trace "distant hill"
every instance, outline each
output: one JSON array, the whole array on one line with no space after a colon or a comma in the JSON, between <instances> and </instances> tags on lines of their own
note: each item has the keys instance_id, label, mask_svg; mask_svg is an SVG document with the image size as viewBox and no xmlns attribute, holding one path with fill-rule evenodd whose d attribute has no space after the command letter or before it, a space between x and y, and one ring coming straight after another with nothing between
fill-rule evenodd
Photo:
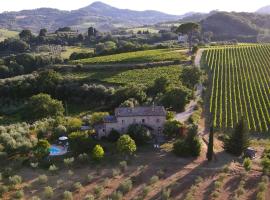
<instances>
[{"instance_id":1,"label":"distant hill","mask_svg":"<svg viewBox=\"0 0 270 200\"><path fill-rule=\"evenodd\" d=\"M35 32L37 32L42 28L46 28L50 31L53 31L60 27L69 26L79 30L86 30L88 27L93 26L100 30L105 31L111 30L115 28L122 27L131 27L154 24L160 22L175 20L182 18L182 16L171 15L156 11L136 11L125 9L119 9L103 3L101 2L95 2L90 5L86 7L77 10L69 11L63 11L55 9L47 8L43 8L32 10L25 10L17 12L5 12L0 14L0 28L13 29L13 30L30 29Z\"/></svg>"},{"instance_id":2,"label":"distant hill","mask_svg":"<svg viewBox=\"0 0 270 200\"><path fill-rule=\"evenodd\" d=\"M222 40L237 39L238 41L249 42L257 42L258 36L266 32L270 31L270 15L263 15L252 13L220 12L216 12L200 22L203 31L210 31L214 33L214 40Z\"/></svg>"},{"instance_id":3,"label":"distant hill","mask_svg":"<svg viewBox=\"0 0 270 200\"><path fill-rule=\"evenodd\" d=\"M268 6L266 6L261 8L256 11L256 13L263 14L270 14L270 5Z\"/></svg>"}]
</instances>

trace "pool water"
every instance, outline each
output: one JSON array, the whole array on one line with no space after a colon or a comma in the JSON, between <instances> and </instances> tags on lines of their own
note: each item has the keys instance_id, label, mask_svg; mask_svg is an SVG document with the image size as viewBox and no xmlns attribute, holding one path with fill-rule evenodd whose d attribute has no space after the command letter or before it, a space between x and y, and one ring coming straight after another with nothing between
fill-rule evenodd
<instances>
[{"instance_id":1,"label":"pool water","mask_svg":"<svg viewBox=\"0 0 270 200\"><path fill-rule=\"evenodd\" d=\"M67 153L67 151L64 147L53 145L51 145L50 150L50 156L65 155L63 154Z\"/></svg>"}]
</instances>

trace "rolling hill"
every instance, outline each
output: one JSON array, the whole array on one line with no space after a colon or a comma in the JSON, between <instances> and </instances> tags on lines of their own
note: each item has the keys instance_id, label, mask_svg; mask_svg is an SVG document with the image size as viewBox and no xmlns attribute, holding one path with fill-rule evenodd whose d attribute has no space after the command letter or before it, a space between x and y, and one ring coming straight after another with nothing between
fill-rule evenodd
<instances>
[{"instance_id":1,"label":"rolling hill","mask_svg":"<svg viewBox=\"0 0 270 200\"><path fill-rule=\"evenodd\" d=\"M263 7L257 10L256 13L263 14L270 14L270 5Z\"/></svg>"},{"instance_id":2,"label":"rolling hill","mask_svg":"<svg viewBox=\"0 0 270 200\"><path fill-rule=\"evenodd\" d=\"M156 11L136 11L125 9L119 9L103 3L101 2L95 2L90 5L86 7L77 10L69 11L63 11L55 9L47 8L43 8L32 10L25 10L17 12L5 12L0 14L0 28L10 29L14 30L29 29L35 32L37 32L42 28L46 27L49 31L53 31L60 27L69 26L75 28L79 30L85 30L90 26L94 26L98 29L102 31L106 31L111 30L115 28L122 27L130 27L154 24L160 22L168 21L173 20L177 20L181 18L181 16L171 15Z\"/></svg>"}]
</instances>

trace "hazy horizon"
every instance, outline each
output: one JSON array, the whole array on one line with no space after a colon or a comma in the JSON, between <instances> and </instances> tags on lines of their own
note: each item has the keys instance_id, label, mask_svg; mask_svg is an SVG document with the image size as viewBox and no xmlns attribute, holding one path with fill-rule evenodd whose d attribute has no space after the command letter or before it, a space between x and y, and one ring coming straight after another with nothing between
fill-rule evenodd
<instances>
[{"instance_id":1,"label":"hazy horizon","mask_svg":"<svg viewBox=\"0 0 270 200\"><path fill-rule=\"evenodd\" d=\"M243 12L253 12L264 6L270 5L269 0L248 1L244 0L229 0L223 1L209 0L205 0L202 2L198 2L198 0L191 0L187 1L177 0L167 0L166 2L163 0L139 0L135 1L121 0L102 0L101 2L105 3L118 8L136 10L140 11L145 10L155 10L163 12L170 14L180 15L189 12L208 12L214 10L230 11ZM80 0L65 2L63 4L63 0L10 0L8 1L4 0L0 0L1 1L6 1L0 5L0 12L11 11L18 11L28 9L33 9L45 7L50 8L54 8L62 10L73 10L87 6L96 1L94 0Z\"/></svg>"}]
</instances>

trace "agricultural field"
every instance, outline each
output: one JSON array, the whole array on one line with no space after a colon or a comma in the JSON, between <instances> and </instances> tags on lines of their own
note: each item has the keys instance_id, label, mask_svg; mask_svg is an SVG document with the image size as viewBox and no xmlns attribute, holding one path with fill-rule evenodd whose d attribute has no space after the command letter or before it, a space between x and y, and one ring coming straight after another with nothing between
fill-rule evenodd
<instances>
[{"instance_id":1,"label":"agricultural field","mask_svg":"<svg viewBox=\"0 0 270 200\"><path fill-rule=\"evenodd\" d=\"M64 78L80 80L89 80L105 82L109 84L117 84L124 85L137 84L141 84L147 86L151 85L153 84L155 79L162 77L165 77L169 79L172 84L176 84L179 83L179 76L181 72L181 68L180 66L172 65L174 66L157 67L144 69L116 70L107 69L101 70L97 70L85 71L81 72L65 73L63 74Z\"/></svg>"},{"instance_id":2,"label":"agricultural field","mask_svg":"<svg viewBox=\"0 0 270 200\"><path fill-rule=\"evenodd\" d=\"M132 52L116 54L112 55L102 56L84 59L74 61L71 63L78 64L76 63L87 64L104 64L125 63L142 63L153 62L174 61L185 61L188 59L185 53L185 52L175 49L160 49L156 50L148 50Z\"/></svg>"},{"instance_id":3,"label":"agricultural field","mask_svg":"<svg viewBox=\"0 0 270 200\"><path fill-rule=\"evenodd\" d=\"M204 55L206 65L209 72L209 78L211 81L211 90L209 110L210 111L214 127L222 129L234 127L242 116L246 121L249 129L254 132L265 132L269 131L270 125L270 45L252 45L230 46L205 50Z\"/></svg>"},{"instance_id":4,"label":"agricultural field","mask_svg":"<svg viewBox=\"0 0 270 200\"><path fill-rule=\"evenodd\" d=\"M8 38L17 37L19 33L15 31L12 31L4 29L0 29L0 42Z\"/></svg>"}]
</instances>

